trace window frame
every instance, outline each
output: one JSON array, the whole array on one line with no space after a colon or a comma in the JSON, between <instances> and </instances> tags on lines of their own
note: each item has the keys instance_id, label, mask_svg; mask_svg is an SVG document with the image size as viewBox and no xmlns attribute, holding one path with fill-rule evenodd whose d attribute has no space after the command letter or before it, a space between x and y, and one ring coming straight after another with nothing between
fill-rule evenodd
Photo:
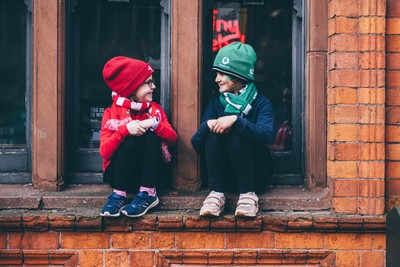
<instances>
[{"instance_id":1,"label":"window frame","mask_svg":"<svg viewBox=\"0 0 400 267\"><path fill-rule=\"evenodd\" d=\"M292 109L293 133L293 146L291 151L271 151L274 159L274 167L279 170L273 176L271 183L273 185L301 185L305 183L305 133L305 104L306 100L305 95L306 88L305 77L305 71L306 34L305 7L304 0L293 0L292 17ZM204 46L203 85L203 90L207 90L209 84L213 82L214 78L210 72L213 59L211 48ZM204 19L204 25L203 34L204 44L208 44L211 38L207 34L207 29L211 28L210 22ZM204 11L203 18L210 16L210 11L212 8L213 1L204 1ZM248 6L264 1L257 1L235 0L230 1L226 0L226 2L237 2ZM203 108L207 101L203 99ZM219 2L224 2L224 0L220 0Z\"/></svg>"},{"instance_id":2,"label":"window frame","mask_svg":"<svg viewBox=\"0 0 400 267\"><path fill-rule=\"evenodd\" d=\"M26 68L25 95L26 123L26 144L24 148L0 148L0 183L9 184L21 184L30 183L32 179L31 171L32 167L31 161L32 159L32 141L31 143L32 135L31 125L32 123L32 67L32 47L33 41L32 24L32 18L33 4L32 0L24 0L24 4L26 5Z\"/></svg>"},{"instance_id":3,"label":"window frame","mask_svg":"<svg viewBox=\"0 0 400 267\"><path fill-rule=\"evenodd\" d=\"M100 157L98 148L78 148L74 151L71 151L74 146L70 138L65 141L67 145L67 156L66 160L68 168L67 171L67 180L68 184L90 184L103 183L102 164L102 158ZM168 117L170 113L170 101L171 83L170 79L171 73L170 61L171 49L171 18L170 14L171 8L171 1L167 0L160 0L161 14L161 57L160 93L160 103ZM67 2L67 13L66 17L67 21L67 86L67 109L73 111L79 100L78 92L74 92L72 88L79 86L76 78L73 73L73 61L77 62L76 55L72 51L78 46L79 39L72 37L72 33L70 17L77 2L76 0ZM70 117L66 118L68 130L76 139L79 133L74 126L75 120ZM71 117L76 118L77 114Z\"/></svg>"}]
</instances>

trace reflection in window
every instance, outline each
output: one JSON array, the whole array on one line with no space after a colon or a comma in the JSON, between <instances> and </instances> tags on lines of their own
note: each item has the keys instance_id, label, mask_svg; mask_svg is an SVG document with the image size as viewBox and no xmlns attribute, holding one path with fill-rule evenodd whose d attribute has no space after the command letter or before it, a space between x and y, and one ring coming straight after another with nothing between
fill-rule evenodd
<instances>
[{"instance_id":1,"label":"reflection in window","mask_svg":"<svg viewBox=\"0 0 400 267\"><path fill-rule=\"evenodd\" d=\"M155 70L153 76L159 89L160 79L161 23L161 8L159 0L137 0L133 1L107 0L79 0L73 8L72 21L72 28L74 43L73 59L74 63L73 72L75 83L72 90L79 90L79 110L75 111L80 124L78 135L80 139L78 146L84 148L99 146L100 126L103 110L111 104L111 91L104 82L102 76L102 69L107 60L115 56L122 55L147 61ZM155 101L159 102L161 93L157 89L153 96Z\"/></svg>"},{"instance_id":2,"label":"reflection in window","mask_svg":"<svg viewBox=\"0 0 400 267\"><path fill-rule=\"evenodd\" d=\"M277 151L292 151L292 100L291 96L292 80L292 8L293 4L292 0L269 0L267 1L252 1L259 4L247 5L243 4L242 1L215 1L213 4L213 32L212 49L215 56L219 49L228 44L237 41L245 42L253 46L257 54L258 58L255 68L255 82L257 89L267 96L272 102L274 108L275 118L274 134L275 138L270 145L272 150Z\"/></svg>"},{"instance_id":3,"label":"reflection in window","mask_svg":"<svg viewBox=\"0 0 400 267\"><path fill-rule=\"evenodd\" d=\"M26 14L27 8L23 0L0 0L0 90L1 94L0 101L0 144L1 148L25 147L26 141L26 115L25 100L26 78Z\"/></svg>"}]
</instances>

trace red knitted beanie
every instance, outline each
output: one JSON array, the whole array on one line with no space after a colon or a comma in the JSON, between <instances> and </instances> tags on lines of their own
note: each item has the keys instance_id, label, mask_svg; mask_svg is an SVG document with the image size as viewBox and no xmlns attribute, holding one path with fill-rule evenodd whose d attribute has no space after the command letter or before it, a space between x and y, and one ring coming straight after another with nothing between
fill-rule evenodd
<instances>
[{"instance_id":1,"label":"red knitted beanie","mask_svg":"<svg viewBox=\"0 0 400 267\"><path fill-rule=\"evenodd\" d=\"M109 60L105 65L103 69L103 76L104 80L111 90L123 97L129 97L154 71L151 66L147 63L143 61L127 57L122 56L118 56Z\"/></svg>"}]
</instances>

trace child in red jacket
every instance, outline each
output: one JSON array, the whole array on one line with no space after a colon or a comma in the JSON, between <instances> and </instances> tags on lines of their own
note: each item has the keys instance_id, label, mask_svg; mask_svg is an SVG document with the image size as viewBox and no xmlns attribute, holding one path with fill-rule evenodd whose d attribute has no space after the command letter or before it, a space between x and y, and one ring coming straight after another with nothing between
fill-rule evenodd
<instances>
[{"instance_id":1,"label":"child in red jacket","mask_svg":"<svg viewBox=\"0 0 400 267\"><path fill-rule=\"evenodd\" d=\"M156 206L159 202L156 192L156 183L163 160L169 161L170 157L167 147L175 144L177 135L168 121L166 114L159 104L153 102L152 93L156 89L152 75L154 71L148 63L128 57L119 56L111 59L105 64L103 71L103 78L112 91L113 104L105 110L102 121L100 141L100 153L103 159L103 169L104 177L114 189L112 194L108 197L108 201L101 211L101 216L118 217L121 212L128 217L139 217L143 215L150 209ZM139 191L135 199L129 205L126 198L127 192L136 191L139 186Z\"/></svg>"}]
</instances>

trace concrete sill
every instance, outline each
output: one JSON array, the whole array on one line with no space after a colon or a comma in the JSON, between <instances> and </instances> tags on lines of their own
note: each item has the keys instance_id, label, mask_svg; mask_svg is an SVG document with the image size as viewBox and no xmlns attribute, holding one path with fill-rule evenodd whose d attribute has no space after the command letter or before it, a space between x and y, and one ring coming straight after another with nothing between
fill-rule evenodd
<instances>
[{"instance_id":1,"label":"concrete sill","mask_svg":"<svg viewBox=\"0 0 400 267\"><path fill-rule=\"evenodd\" d=\"M0 209L34 209L45 210L58 209L79 208L100 209L104 204L108 195L110 194L111 188L107 185L73 185L60 192L42 191L35 189L30 185L0 185ZM330 200L329 189L325 188L318 191L308 191L301 187L294 186L292 187L275 187L267 189L264 193L258 195L260 199L260 211L318 211L330 209ZM167 192L159 192L160 202L159 208L162 210L171 210L200 209L201 205L209 191L187 192L169 191ZM226 211L229 212L234 210L238 198L238 194L231 194L227 193Z\"/></svg>"}]
</instances>

